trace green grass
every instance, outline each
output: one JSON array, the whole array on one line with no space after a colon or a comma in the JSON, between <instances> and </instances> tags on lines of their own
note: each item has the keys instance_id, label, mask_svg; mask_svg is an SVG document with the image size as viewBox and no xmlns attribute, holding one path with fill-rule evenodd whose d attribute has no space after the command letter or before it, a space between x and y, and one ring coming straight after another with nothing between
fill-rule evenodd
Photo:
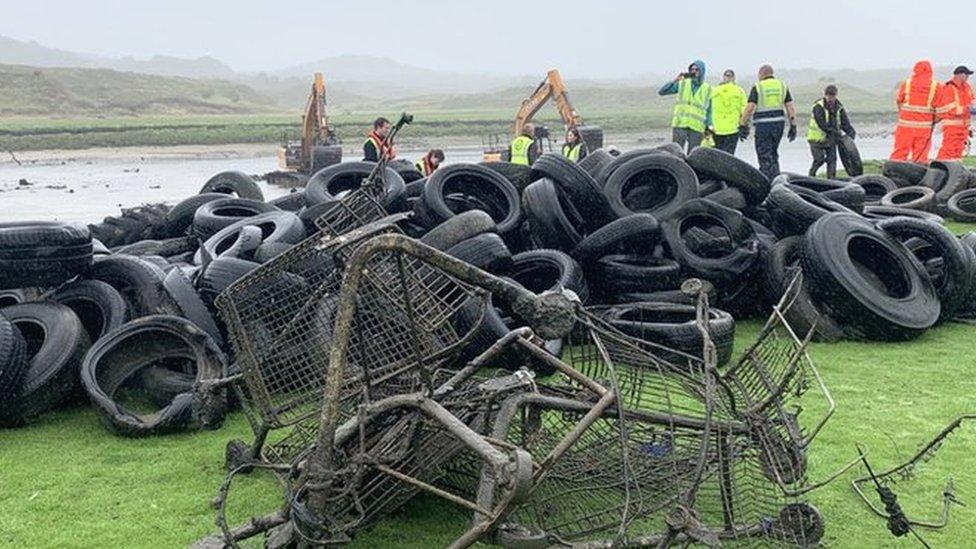
<instances>
[{"instance_id":1,"label":"green grass","mask_svg":"<svg viewBox=\"0 0 976 549\"><path fill-rule=\"evenodd\" d=\"M180 547L215 530L210 504L223 478L223 445L229 438L249 437L249 428L240 413L233 415L222 430L137 440L114 437L103 428L91 408L82 407L48 414L30 427L0 433L0 545L12 547ZM952 323L929 331L913 342L813 344L810 351L837 403L837 411L809 453L812 479L821 479L855 457L855 442L865 444L875 467L882 470L908 457L955 416L975 408L976 376L972 376L975 327ZM932 460L919 469L917 478L895 487L908 513L931 517L938 513L942 486L948 476L953 477L959 499L971 504L976 498L976 428L965 424ZM445 545L465 528L469 514L439 500L423 496L356 538L355 547L429 547ZM809 497L824 512L828 547L914 547L914 541L892 539L881 522L862 505L850 488L851 472ZM273 509L280 494L269 475L240 476L230 503L232 522ZM948 529L922 532L933 547L968 547L976 537L976 510L972 507L953 507ZM739 350L752 341L759 329L758 322L744 322L738 327L736 346ZM822 402L807 395L804 415L809 422L825 409Z\"/></svg>"}]
</instances>

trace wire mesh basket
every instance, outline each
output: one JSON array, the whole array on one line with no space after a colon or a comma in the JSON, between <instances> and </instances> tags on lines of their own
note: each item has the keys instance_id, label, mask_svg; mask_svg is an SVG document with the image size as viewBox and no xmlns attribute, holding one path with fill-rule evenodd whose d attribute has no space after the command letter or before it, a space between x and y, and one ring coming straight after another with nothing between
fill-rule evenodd
<instances>
[{"instance_id":1,"label":"wire mesh basket","mask_svg":"<svg viewBox=\"0 0 976 549\"><path fill-rule=\"evenodd\" d=\"M239 394L258 439L251 453L254 458L271 430L284 430L270 435L273 440L263 451L264 459L285 464L312 442L325 387L345 261L361 243L376 235L400 233L395 226L379 221L335 237L321 233L307 239L233 284L216 301L226 325L245 383ZM369 399L415 391L430 372L450 363L465 333L459 333L457 313L463 307L483 310L488 296L419 262L390 254L379 254L362 269L363 282L356 303L356 314L349 342L348 390L343 393L366 391Z\"/></svg>"}]
</instances>

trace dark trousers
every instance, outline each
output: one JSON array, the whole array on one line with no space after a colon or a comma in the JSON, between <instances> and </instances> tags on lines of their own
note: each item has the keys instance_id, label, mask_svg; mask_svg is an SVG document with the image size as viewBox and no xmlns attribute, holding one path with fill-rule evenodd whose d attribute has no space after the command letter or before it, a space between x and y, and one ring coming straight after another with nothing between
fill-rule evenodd
<instances>
[{"instance_id":1,"label":"dark trousers","mask_svg":"<svg viewBox=\"0 0 976 549\"><path fill-rule=\"evenodd\" d=\"M727 135L714 135L713 139L715 143L715 148L719 149L734 155L736 151L737 144L739 137L739 133Z\"/></svg>"},{"instance_id":2,"label":"dark trousers","mask_svg":"<svg viewBox=\"0 0 976 549\"><path fill-rule=\"evenodd\" d=\"M827 179L833 179L836 177L837 165L837 145L834 140L828 139L822 142L809 142L809 144L813 160L809 173L809 177L815 177L820 167L826 164L827 168Z\"/></svg>"},{"instance_id":3,"label":"dark trousers","mask_svg":"<svg viewBox=\"0 0 976 549\"><path fill-rule=\"evenodd\" d=\"M771 181L774 177L780 173L778 148L783 136L785 123L780 122L772 122L768 123L758 123L754 124L755 130L755 147L759 165L759 170Z\"/></svg>"},{"instance_id":4,"label":"dark trousers","mask_svg":"<svg viewBox=\"0 0 976 549\"><path fill-rule=\"evenodd\" d=\"M672 133L673 142L679 144L686 153L699 146L703 136L703 134L687 128L673 128Z\"/></svg>"}]
</instances>

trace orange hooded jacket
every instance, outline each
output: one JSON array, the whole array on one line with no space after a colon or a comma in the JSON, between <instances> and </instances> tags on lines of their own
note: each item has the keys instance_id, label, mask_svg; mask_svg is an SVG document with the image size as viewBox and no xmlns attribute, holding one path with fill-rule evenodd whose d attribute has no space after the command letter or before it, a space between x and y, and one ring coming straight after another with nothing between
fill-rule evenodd
<instances>
[{"instance_id":1,"label":"orange hooded jacket","mask_svg":"<svg viewBox=\"0 0 976 549\"><path fill-rule=\"evenodd\" d=\"M922 128L931 129L936 119L936 108L942 96L942 84L934 79L932 65L928 60L916 62L911 76L900 85L896 95L896 103L899 109L899 117L897 125L909 128Z\"/></svg>"}]
</instances>

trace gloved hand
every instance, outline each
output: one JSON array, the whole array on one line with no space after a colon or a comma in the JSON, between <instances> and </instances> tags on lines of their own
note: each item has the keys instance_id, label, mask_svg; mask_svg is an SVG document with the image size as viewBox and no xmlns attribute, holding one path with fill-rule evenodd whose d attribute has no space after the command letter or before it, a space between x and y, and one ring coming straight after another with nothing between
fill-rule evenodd
<instances>
[{"instance_id":1,"label":"gloved hand","mask_svg":"<svg viewBox=\"0 0 976 549\"><path fill-rule=\"evenodd\" d=\"M790 126L787 136L788 137L788 141L791 142L795 141L795 140L797 136L797 127L795 123L791 123Z\"/></svg>"},{"instance_id":2,"label":"gloved hand","mask_svg":"<svg viewBox=\"0 0 976 549\"><path fill-rule=\"evenodd\" d=\"M750 131L749 126L745 125L739 125L738 128L739 141L745 141L749 137Z\"/></svg>"}]
</instances>

